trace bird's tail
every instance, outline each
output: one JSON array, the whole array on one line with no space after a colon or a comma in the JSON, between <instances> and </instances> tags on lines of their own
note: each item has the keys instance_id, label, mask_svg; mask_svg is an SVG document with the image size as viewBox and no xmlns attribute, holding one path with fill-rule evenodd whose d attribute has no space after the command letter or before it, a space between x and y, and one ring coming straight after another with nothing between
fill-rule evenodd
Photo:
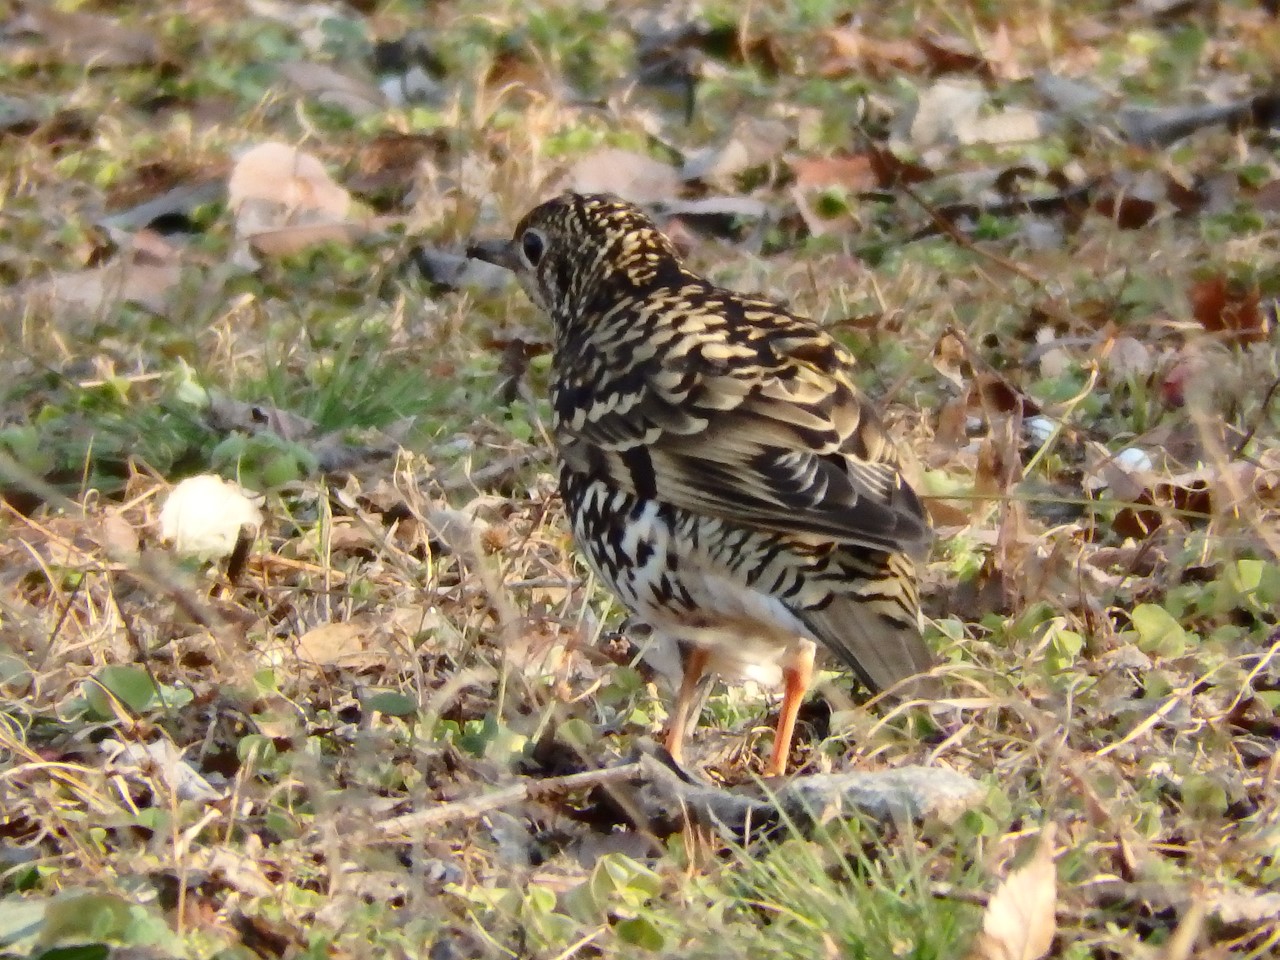
<instances>
[{"instance_id":1,"label":"bird's tail","mask_svg":"<svg viewBox=\"0 0 1280 960\"><path fill-rule=\"evenodd\" d=\"M873 558L864 555L858 558L847 579L830 585L830 593L821 603L796 612L822 643L845 662L873 692L879 692L907 678L929 670L936 661L921 638L921 622L913 560L905 554L880 554Z\"/></svg>"}]
</instances>

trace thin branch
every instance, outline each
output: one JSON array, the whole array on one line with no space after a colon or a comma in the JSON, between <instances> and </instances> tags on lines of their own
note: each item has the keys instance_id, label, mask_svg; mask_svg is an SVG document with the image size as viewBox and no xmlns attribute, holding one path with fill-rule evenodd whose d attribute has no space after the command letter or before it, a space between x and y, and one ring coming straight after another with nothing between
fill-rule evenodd
<instances>
[{"instance_id":1,"label":"thin branch","mask_svg":"<svg viewBox=\"0 0 1280 960\"><path fill-rule=\"evenodd\" d=\"M446 823L473 820L491 811L514 805L530 799L539 799L549 795L562 794L631 778L642 773L643 763L636 761L614 767L543 779L527 779L487 794L446 803L386 820L375 825L373 829L378 835L411 834L423 828Z\"/></svg>"}]
</instances>

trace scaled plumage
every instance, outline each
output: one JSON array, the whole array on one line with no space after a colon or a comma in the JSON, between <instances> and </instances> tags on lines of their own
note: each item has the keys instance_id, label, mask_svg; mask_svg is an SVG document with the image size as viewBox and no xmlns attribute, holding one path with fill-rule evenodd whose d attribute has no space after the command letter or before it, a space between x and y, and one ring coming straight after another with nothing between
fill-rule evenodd
<instances>
[{"instance_id":1,"label":"scaled plumage","mask_svg":"<svg viewBox=\"0 0 1280 960\"><path fill-rule=\"evenodd\" d=\"M785 682L786 692L770 772L783 772L797 710L812 668L813 641L830 649L875 692L928 668L932 659L921 640L914 559L927 548L931 532L920 502L899 471L896 450L849 376L853 359L846 349L811 321L793 315L777 304L722 289L685 268L671 243L639 209L613 196L567 194L536 207L519 223L512 240L478 245L472 254L513 269L530 298L550 316L555 326L553 405L561 489L576 542L596 572L636 617L681 646L685 673L667 742L678 757L700 680L705 672Z\"/></svg>"}]
</instances>

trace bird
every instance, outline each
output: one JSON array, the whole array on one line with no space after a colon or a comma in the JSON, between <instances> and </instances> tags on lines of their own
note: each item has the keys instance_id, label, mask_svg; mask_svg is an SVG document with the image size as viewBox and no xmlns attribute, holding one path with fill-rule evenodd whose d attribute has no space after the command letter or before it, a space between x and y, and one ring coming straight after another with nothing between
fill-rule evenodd
<instances>
[{"instance_id":1,"label":"bird","mask_svg":"<svg viewBox=\"0 0 1280 960\"><path fill-rule=\"evenodd\" d=\"M560 491L577 550L632 615L679 652L680 678L663 743L678 764L710 678L751 679L783 689L767 777L785 775L799 708L812 680L817 648L829 650L874 694L931 668L934 659L923 640L916 567L933 538L927 512L901 470L901 456L870 401L854 383L852 353L819 325L770 300L725 289L687 267L672 242L641 208L616 196L568 192L539 204L522 217L510 238L478 241L467 254L508 269L554 327L551 402Z\"/></svg>"}]
</instances>

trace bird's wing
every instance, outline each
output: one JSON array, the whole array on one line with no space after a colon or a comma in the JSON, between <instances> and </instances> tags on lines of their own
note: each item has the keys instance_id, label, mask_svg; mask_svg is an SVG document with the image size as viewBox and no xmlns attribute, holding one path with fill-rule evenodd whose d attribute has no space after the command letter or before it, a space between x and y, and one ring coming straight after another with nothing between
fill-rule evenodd
<instances>
[{"instance_id":1,"label":"bird's wing","mask_svg":"<svg viewBox=\"0 0 1280 960\"><path fill-rule=\"evenodd\" d=\"M669 337L653 356L591 357L589 347L562 376L556 391L557 438L563 460L575 471L606 474L612 483L640 495L746 526L882 550L916 552L929 542L929 528L921 503L900 474L893 446L848 376L850 357L835 341L816 327L777 311L765 322L732 332L712 324L694 324Z\"/></svg>"}]
</instances>

